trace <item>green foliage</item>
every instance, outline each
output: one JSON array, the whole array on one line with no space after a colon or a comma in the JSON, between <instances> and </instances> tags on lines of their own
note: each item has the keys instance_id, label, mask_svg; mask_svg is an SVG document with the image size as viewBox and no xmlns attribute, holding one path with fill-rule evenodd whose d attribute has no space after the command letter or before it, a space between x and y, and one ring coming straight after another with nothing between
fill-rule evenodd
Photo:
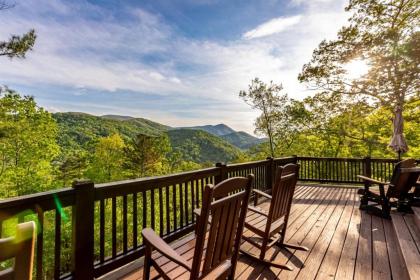
<instances>
[{"instance_id":1,"label":"green foliage","mask_svg":"<svg viewBox=\"0 0 420 280\"><path fill-rule=\"evenodd\" d=\"M12 35L8 41L0 41L0 56L6 56L10 58L25 58L26 53L32 49L35 43L36 37L35 30L31 30L22 36Z\"/></svg>"},{"instance_id":2,"label":"green foliage","mask_svg":"<svg viewBox=\"0 0 420 280\"><path fill-rule=\"evenodd\" d=\"M135 139L131 140L125 149L125 152L127 160L125 164L130 171L133 178L136 178L154 175L159 175L165 172L164 164L165 166L167 164L166 159L171 150L170 142L166 133L159 136L150 136L142 134L137 135Z\"/></svg>"},{"instance_id":3,"label":"green foliage","mask_svg":"<svg viewBox=\"0 0 420 280\"><path fill-rule=\"evenodd\" d=\"M419 93L415 86L418 82L419 70L418 66L420 61L419 50L420 33L418 29L420 17L420 7L417 0L378 1L362 0L351 1L345 10L353 12L348 25L342 28L338 33L337 40L321 42L318 48L314 51L312 59L309 63L304 65L302 73L298 76L300 81L312 83L316 87L324 90L372 97L376 101L382 106L394 108L397 103L401 104L409 97ZM347 72L345 68L346 63L358 58L366 60L369 65L369 72L359 79L351 80L346 76Z\"/></svg>"},{"instance_id":4,"label":"green foliage","mask_svg":"<svg viewBox=\"0 0 420 280\"><path fill-rule=\"evenodd\" d=\"M261 115L255 120L255 131L257 134L261 134L268 137L270 150L270 154L273 158L275 154L274 149L275 128L274 125L277 121L277 112L281 110L285 103L283 102L288 99L286 94L280 94L283 88L282 85L277 85L272 82L270 84L266 84L257 78L255 78L248 87L248 91L241 90L239 93L240 97L253 108L261 111Z\"/></svg>"},{"instance_id":5,"label":"green foliage","mask_svg":"<svg viewBox=\"0 0 420 280\"><path fill-rule=\"evenodd\" d=\"M59 147L56 143L57 127L50 114L43 109L37 106L33 98L28 96L22 97L12 90L6 89L1 93L0 100L0 129L3 135L0 139L0 182L1 186L0 191L0 196L10 196L21 195L45 190L51 185L52 177L52 160L59 154Z\"/></svg>"},{"instance_id":6,"label":"green foliage","mask_svg":"<svg viewBox=\"0 0 420 280\"><path fill-rule=\"evenodd\" d=\"M235 132L234 130L224 124L218 124L216 125L207 125L201 126L187 127L183 127L185 128L198 130L202 130L214 135L218 136L222 136L230 134Z\"/></svg>"},{"instance_id":7,"label":"green foliage","mask_svg":"<svg viewBox=\"0 0 420 280\"><path fill-rule=\"evenodd\" d=\"M233 132L225 135L219 136L223 139L235 146L245 150L255 145L266 141L266 139L260 139L253 136L245 132L241 131L237 132Z\"/></svg>"},{"instance_id":8,"label":"green foliage","mask_svg":"<svg viewBox=\"0 0 420 280\"><path fill-rule=\"evenodd\" d=\"M123 140L119 134L113 134L113 135L105 137L100 138L97 143L95 147L95 151L93 157L90 167L87 172L87 177L91 179L95 182L107 182L119 180L124 179L124 172L123 165L126 161L125 153L124 152L125 144Z\"/></svg>"},{"instance_id":9,"label":"green foliage","mask_svg":"<svg viewBox=\"0 0 420 280\"><path fill-rule=\"evenodd\" d=\"M289 101L290 106L280 114L287 112L288 116L283 121L287 120L289 129L282 129L275 133L276 154L284 156L293 155L324 157L363 157L368 156L382 158L395 158L396 154L387 147L392 133L391 123L392 111L384 107L377 108L366 103L354 100L352 102L348 99L343 103L341 95L327 96L322 92L301 102L295 101ZM420 133L418 124L420 120L419 100L407 103L404 115L406 140L411 150L405 156L419 158ZM268 145L264 143L250 149L249 153L253 159L263 159L270 154ZM282 127L276 123L273 127Z\"/></svg>"},{"instance_id":10,"label":"green foliage","mask_svg":"<svg viewBox=\"0 0 420 280\"><path fill-rule=\"evenodd\" d=\"M339 31L336 40L329 41L323 40L314 51L311 61L303 66L303 70L298 78L301 82L305 82L316 89L320 90L325 96L348 95L377 106L394 114L406 108L409 100L420 100L419 82L420 46L420 33L418 27L420 23L420 6L417 0L389 0L383 1L355 0L350 2L345 11L353 12L348 24ZM366 61L369 67L367 74L357 78L348 77L346 67L347 63L358 59ZM391 117L388 122L392 121Z\"/></svg>"},{"instance_id":11,"label":"green foliage","mask_svg":"<svg viewBox=\"0 0 420 280\"><path fill-rule=\"evenodd\" d=\"M57 122L59 127L60 133L58 140L59 144L64 149L91 149L100 137L106 137L115 134L120 134L124 140L134 139L138 134L153 135L160 135L167 127L151 121L143 119L133 119L121 120L113 118L93 116L85 113L71 113L57 113L52 115Z\"/></svg>"},{"instance_id":12,"label":"green foliage","mask_svg":"<svg viewBox=\"0 0 420 280\"><path fill-rule=\"evenodd\" d=\"M201 130L184 129L168 130L169 139L173 148L181 154L184 160L199 163L204 163L209 162L213 164L216 162L230 162L236 159L243 154L240 150L222 139L216 136Z\"/></svg>"},{"instance_id":13,"label":"green foliage","mask_svg":"<svg viewBox=\"0 0 420 280\"><path fill-rule=\"evenodd\" d=\"M56 161L57 168L56 171L56 177L62 184L57 186L70 186L73 181L80 178L83 178L85 173L87 170L89 163L88 151L80 149L79 150L75 149L76 150L68 150L62 151L62 153Z\"/></svg>"},{"instance_id":14,"label":"green foliage","mask_svg":"<svg viewBox=\"0 0 420 280\"><path fill-rule=\"evenodd\" d=\"M21 36L16 35L12 35L8 41L0 41L0 56L6 56L10 58L25 58L26 53L32 49L35 43L36 37L35 30L31 29L30 31L25 34ZM12 8L14 7L14 4L10 4L5 1L0 1L0 11Z\"/></svg>"}]
</instances>

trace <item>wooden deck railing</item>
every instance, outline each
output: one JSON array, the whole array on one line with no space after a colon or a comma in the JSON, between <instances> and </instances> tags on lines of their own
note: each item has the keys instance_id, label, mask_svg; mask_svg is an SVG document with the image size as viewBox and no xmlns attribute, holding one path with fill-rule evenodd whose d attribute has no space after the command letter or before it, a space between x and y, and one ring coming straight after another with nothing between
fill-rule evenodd
<instances>
[{"instance_id":1,"label":"wooden deck railing","mask_svg":"<svg viewBox=\"0 0 420 280\"><path fill-rule=\"evenodd\" d=\"M390 159L379 159L319 158L294 156L290 157L227 165L218 163L215 167L177 174L101 184L94 184L88 181L76 181L71 188L19 197L0 201L0 237L9 235L14 223L29 220L36 220L38 227L34 279L91 279L105 274L142 256L144 247L140 231L146 227L151 227L168 242L176 239L192 231L195 223L193 209L201 206L202 188L209 183L215 184L229 177L244 176L251 173L255 175L254 188L264 190L272 184L275 167L289 163L296 162L301 165L299 177L303 181L361 184L356 175L363 174L385 180L389 179L396 160Z\"/></svg>"}]
</instances>

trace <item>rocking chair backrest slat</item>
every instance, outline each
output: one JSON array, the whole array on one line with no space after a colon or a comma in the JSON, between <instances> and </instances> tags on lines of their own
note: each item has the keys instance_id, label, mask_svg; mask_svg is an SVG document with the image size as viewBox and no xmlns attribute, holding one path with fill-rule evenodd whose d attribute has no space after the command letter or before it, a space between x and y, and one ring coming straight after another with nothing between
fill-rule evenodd
<instances>
[{"instance_id":1,"label":"rocking chair backrest slat","mask_svg":"<svg viewBox=\"0 0 420 280\"><path fill-rule=\"evenodd\" d=\"M198 222L197 237L190 279L195 279L205 276L218 266L227 260L231 259L232 263L237 262L240 240L242 234L247 207L247 203L249 198L253 176L249 174L248 178L238 177L226 180L215 186L207 185L204 190L202 211ZM204 260L200 274L200 268L202 257L207 229L209 229L207 235L207 247L204 253ZM210 212L211 218L209 223Z\"/></svg>"},{"instance_id":2,"label":"rocking chair backrest slat","mask_svg":"<svg viewBox=\"0 0 420 280\"><path fill-rule=\"evenodd\" d=\"M27 280L32 279L32 273L34 252L35 234L35 223L31 221L23 223L17 225L16 236L8 238L0 239L0 262L14 258L14 264L12 269L0 271L0 280L5 279L18 279Z\"/></svg>"},{"instance_id":3,"label":"rocking chair backrest slat","mask_svg":"<svg viewBox=\"0 0 420 280\"><path fill-rule=\"evenodd\" d=\"M397 197L401 194L407 193L415 183L418 179L413 177L415 177L415 172L401 172L401 169L412 168L416 166L416 161L413 159L407 159L397 163L395 166L390 184L393 189L389 195L393 197ZM418 178L418 172L417 175Z\"/></svg>"},{"instance_id":4,"label":"rocking chair backrest slat","mask_svg":"<svg viewBox=\"0 0 420 280\"><path fill-rule=\"evenodd\" d=\"M288 164L283 167L278 167L276 174L275 183L272 190L272 201L270 205L269 213L268 215L269 223L272 223L284 217L289 213L292 200L297 180L298 173L299 169L299 165L293 164Z\"/></svg>"}]
</instances>

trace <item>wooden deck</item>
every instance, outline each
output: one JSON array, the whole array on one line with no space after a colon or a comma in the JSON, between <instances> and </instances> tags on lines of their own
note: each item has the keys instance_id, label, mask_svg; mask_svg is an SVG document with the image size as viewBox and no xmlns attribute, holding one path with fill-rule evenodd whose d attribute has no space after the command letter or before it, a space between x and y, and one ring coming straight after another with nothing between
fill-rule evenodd
<instances>
[{"instance_id":1,"label":"wooden deck","mask_svg":"<svg viewBox=\"0 0 420 280\"><path fill-rule=\"evenodd\" d=\"M295 193L286 239L287 242L300 244L309 248L308 252L279 249L273 247L266 256L281 262L287 263L294 267L294 271L288 271L262 266L241 255L236 271L236 279L399 279L407 279L397 246L395 234L390 220L385 220L359 210L358 196L355 188L343 187L298 186ZM174 243L177 251L188 259L192 257L191 246L194 242L194 236L190 235L185 238ZM171 263L166 259L162 257L158 260L166 270L171 271L171 276L176 279L185 279L187 275L184 269L174 269ZM125 268L125 276L116 278L130 280L142 278L141 260L133 272L134 264ZM241 248L254 252L259 252L247 243L243 243ZM259 207L267 207L267 202L262 202ZM250 231L243 233L250 236ZM118 274L121 275L121 269Z\"/></svg>"}]
</instances>

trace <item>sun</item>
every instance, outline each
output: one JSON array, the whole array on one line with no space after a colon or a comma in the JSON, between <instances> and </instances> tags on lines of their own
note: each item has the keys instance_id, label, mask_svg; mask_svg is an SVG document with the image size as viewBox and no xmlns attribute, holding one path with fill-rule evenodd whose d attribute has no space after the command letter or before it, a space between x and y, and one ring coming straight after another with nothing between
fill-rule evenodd
<instances>
[{"instance_id":1,"label":"sun","mask_svg":"<svg viewBox=\"0 0 420 280\"><path fill-rule=\"evenodd\" d=\"M357 79L368 73L369 67L366 60L359 59L355 59L351 61L344 65L344 69L345 69L347 73L346 76L350 79Z\"/></svg>"}]
</instances>

